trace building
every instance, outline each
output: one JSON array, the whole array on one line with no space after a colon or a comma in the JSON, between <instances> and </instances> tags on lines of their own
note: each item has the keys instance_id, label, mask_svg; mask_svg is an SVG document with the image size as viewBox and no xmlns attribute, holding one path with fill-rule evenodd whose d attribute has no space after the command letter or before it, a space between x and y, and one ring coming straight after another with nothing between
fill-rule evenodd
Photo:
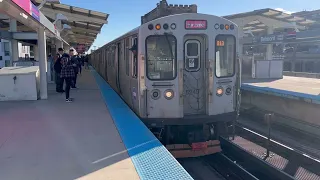
<instances>
[{"instance_id":1,"label":"building","mask_svg":"<svg viewBox=\"0 0 320 180\"><path fill-rule=\"evenodd\" d=\"M161 0L157 5L157 7L152 10L148 13L141 17L141 24L143 24L158 18L166 16L175 14L190 13L197 13L197 5L194 4L190 5L176 5L170 4L169 6L166 0Z\"/></svg>"},{"instance_id":2,"label":"building","mask_svg":"<svg viewBox=\"0 0 320 180\"><path fill-rule=\"evenodd\" d=\"M10 41L3 39L1 39L0 44L0 68L6 67L7 66L11 66L10 64L11 54L11 50ZM25 60L29 61L31 57L32 51L32 47L28 45L23 44L19 42L18 45L18 58L20 58L12 61L21 61Z\"/></svg>"}]
</instances>

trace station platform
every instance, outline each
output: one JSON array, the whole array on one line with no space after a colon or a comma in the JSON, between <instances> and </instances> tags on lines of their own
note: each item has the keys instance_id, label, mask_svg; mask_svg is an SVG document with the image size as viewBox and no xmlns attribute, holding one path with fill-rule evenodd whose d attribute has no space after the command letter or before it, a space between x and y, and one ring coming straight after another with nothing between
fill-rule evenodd
<instances>
[{"instance_id":1,"label":"station platform","mask_svg":"<svg viewBox=\"0 0 320 180\"><path fill-rule=\"evenodd\" d=\"M84 70L80 77L77 85L79 89L71 90L70 94L75 102L65 103L65 94L56 94L54 84L48 84L49 100L30 101L0 102L0 179L17 179L32 180L37 179L56 180L81 179L106 180L167 179L192 179L188 173L144 125L122 100L94 70Z\"/></svg>"},{"instance_id":2,"label":"station platform","mask_svg":"<svg viewBox=\"0 0 320 180\"><path fill-rule=\"evenodd\" d=\"M320 79L297 77L284 76L283 79L277 79L265 80L257 79L243 80L242 85L242 89L256 92L270 94L283 97L300 100L317 104L320 104Z\"/></svg>"},{"instance_id":3,"label":"station platform","mask_svg":"<svg viewBox=\"0 0 320 180\"><path fill-rule=\"evenodd\" d=\"M252 111L264 113L271 112L275 113L276 118L273 120L282 125L289 126L300 131L311 133L313 135L320 137L320 119L319 121L320 113L319 109L320 107L320 79L297 77L284 76L283 79L272 79L264 80L258 79L242 80L242 90L241 101L242 109L248 111Z\"/></svg>"}]
</instances>

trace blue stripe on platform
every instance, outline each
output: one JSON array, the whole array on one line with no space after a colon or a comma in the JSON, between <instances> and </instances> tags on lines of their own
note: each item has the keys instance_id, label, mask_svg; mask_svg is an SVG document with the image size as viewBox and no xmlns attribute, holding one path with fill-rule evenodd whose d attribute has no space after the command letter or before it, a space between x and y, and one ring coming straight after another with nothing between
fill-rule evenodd
<instances>
[{"instance_id":1,"label":"blue stripe on platform","mask_svg":"<svg viewBox=\"0 0 320 180\"><path fill-rule=\"evenodd\" d=\"M123 141L126 147L134 165L141 179L150 180L169 179L186 180L193 179L188 173L171 154L158 140L141 121L136 115L123 101L119 96L105 81L91 66L90 69L101 91L102 95L116 126Z\"/></svg>"},{"instance_id":2,"label":"blue stripe on platform","mask_svg":"<svg viewBox=\"0 0 320 180\"><path fill-rule=\"evenodd\" d=\"M283 97L292 99L301 100L312 103L319 104L320 104L320 95L314 95L302 93L291 91L284 90L267 87L260 87L252 85L246 84L242 84L241 87L242 90L252 91L255 92L273 95Z\"/></svg>"}]
</instances>

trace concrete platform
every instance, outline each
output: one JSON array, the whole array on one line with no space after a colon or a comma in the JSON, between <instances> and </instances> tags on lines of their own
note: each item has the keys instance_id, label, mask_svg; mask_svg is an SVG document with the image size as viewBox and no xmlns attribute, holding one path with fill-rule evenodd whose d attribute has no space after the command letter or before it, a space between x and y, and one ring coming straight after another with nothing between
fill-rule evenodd
<instances>
[{"instance_id":1,"label":"concrete platform","mask_svg":"<svg viewBox=\"0 0 320 180\"><path fill-rule=\"evenodd\" d=\"M320 110L319 112L320 104L320 79L316 79L284 76L284 79L272 80L244 80L241 88L242 90L242 102L241 104L244 109L253 109L251 108L259 109L265 112L272 112L276 113L275 121L282 124L320 137Z\"/></svg>"},{"instance_id":2,"label":"concrete platform","mask_svg":"<svg viewBox=\"0 0 320 180\"><path fill-rule=\"evenodd\" d=\"M4 102L0 103L0 179L29 180L39 179L54 180L67 180L71 179L92 180L101 180L172 179L193 179L144 125L102 78L93 70L85 70L79 78L77 90L71 90L71 97L75 98L73 103L65 103L65 94L56 94L54 84L49 84L49 99L37 101Z\"/></svg>"},{"instance_id":3,"label":"concrete platform","mask_svg":"<svg viewBox=\"0 0 320 180\"><path fill-rule=\"evenodd\" d=\"M88 71L84 71L82 76L79 79L78 90L71 90L71 97L75 98L74 103L66 103L64 94L58 94L54 92L54 87L49 84L49 99L40 101L0 102L0 179L28 180L43 179L49 180L86 179L116 179L140 179L134 166L126 150L126 148L103 101L98 87L93 76Z\"/></svg>"},{"instance_id":4,"label":"concrete platform","mask_svg":"<svg viewBox=\"0 0 320 180\"><path fill-rule=\"evenodd\" d=\"M302 100L313 103L320 104L320 79L297 77L284 76L283 79L273 79L269 80L253 79L248 80L244 79L242 83L242 89L252 91L269 94L273 94L274 95L293 99Z\"/></svg>"}]
</instances>

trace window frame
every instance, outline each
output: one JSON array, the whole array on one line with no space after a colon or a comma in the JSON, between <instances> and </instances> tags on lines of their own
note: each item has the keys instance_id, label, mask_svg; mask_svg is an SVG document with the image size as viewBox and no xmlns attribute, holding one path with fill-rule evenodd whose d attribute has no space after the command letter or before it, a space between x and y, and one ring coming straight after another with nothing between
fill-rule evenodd
<instances>
[{"instance_id":1,"label":"window frame","mask_svg":"<svg viewBox=\"0 0 320 180\"><path fill-rule=\"evenodd\" d=\"M171 81L176 79L177 77L177 38L173 35L169 34L166 36L172 36L174 38L175 42L175 55L173 65L174 72L174 76L172 78L166 79L153 79L149 77L148 62L148 58L147 43L148 39L154 37L160 37L160 36L165 38L165 35L148 35L150 36L146 37L145 42L145 55L146 53L145 60L146 75L148 79L148 80L155 81Z\"/></svg>"},{"instance_id":2,"label":"window frame","mask_svg":"<svg viewBox=\"0 0 320 180\"><path fill-rule=\"evenodd\" d=\"M135 56L131 51L131 57L130 59L132 63L131 64L131 77L137 79L138 75L138 36L133 36L131 39L131 48L134 44L136 40L136 46L137 50L136 48L137 54L136 53L136 58L135 60Z\"/></svg>"},{"instance_id":3,"label":"window frame","mask_svg":"<svg viewBox=\"0 0 320 180\"><path fill-rule=\"evenodd\" d=\"M131 37L126 37L128 38L125 38L124 42L125 50L124 54L125 66L125 71L127 76L131 75L130 74L130 63L129 65L130 61L130 50L129 50L131 42Z\"/></svg>"},{"instance_id":4,"label":"window frame","mask_svg":"<svg viewBox=\"0 0 320 180\"><path fill-rule=\"evenodd\" d=\"M3 46L4 46L4 54L5 56L10 56L10 43L9 42L3 42ZM8 49L6 47L8 47ZM6 46L6 45L8 45ZM7 50L6 50L7 49Z\"/></svg>"},{"instance_id":5,"label":"window frame","mask_svg":"<svg viewBox=\"0 0 320 180\"><path fill-rule=\"evenodd\" d=\"M188 72L198 72L201 68L201 61L202 55L201 50L202 52L201 42L197 39L189 39L185 41L184 44L184 61L183 59L184 66L184 70ZM188 54L187 53L188 51L186 47L187 46L187 42L190 41L196 41L198 45L198 49L200 49L199 53L198 51L198 56L200 57L198 62L199 64L198 68L195 70L191 70L186 68L186 58L191 56L186 55Z\"/></svg>"},{"instance_id":6,"label":"window frame","mask_svg":"<svg viewBox=\"0 0 320 180\"><path fill-rule=\"evenodd\" d=\"M226 78L233 77L235 75L236 71L236 67L235 64L236 66L237 57L236 53L237 49L236 51L237 46L236 37L234 35L230 34L218 34L215 38L215 42L214 40L215 46L214 54L215 60L215 65L214 63L215 69L215 74L216 78ZM232 37L234 40L234 53L233 70L233 74L228 76L222 76L218 77L217 74L217 65L216 67L217 60L216 56L217 48L217 38L222 36L226 37Z\"/></svg>"}]
</instances>

